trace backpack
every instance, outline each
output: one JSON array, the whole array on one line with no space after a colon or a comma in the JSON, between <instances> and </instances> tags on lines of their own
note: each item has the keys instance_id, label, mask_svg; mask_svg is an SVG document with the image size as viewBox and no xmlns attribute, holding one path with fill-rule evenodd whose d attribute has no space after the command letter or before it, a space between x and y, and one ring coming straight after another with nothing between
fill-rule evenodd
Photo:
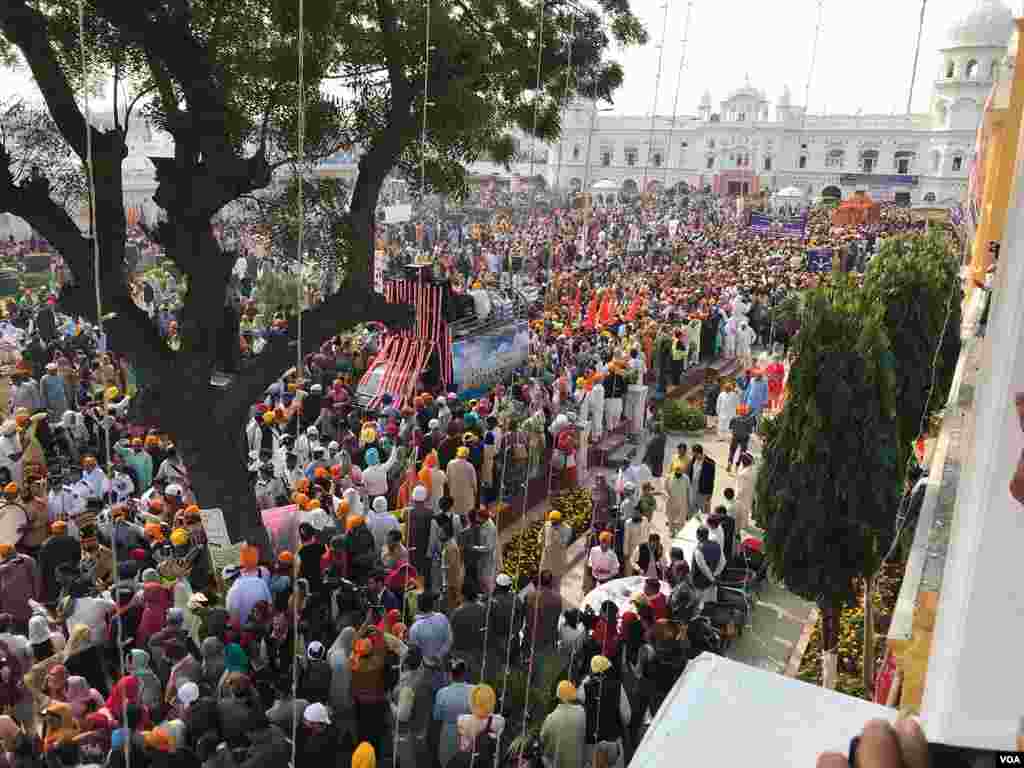
<instances>
[{"instance_id":1,"label":"backpack","mask_svg":"<svg viewBox=\"0 0 1024 768\"><path fill-rule=\"evenodd\" d=\"M473 765L485 768L494 764L497 747L497 740L490 734L493 716L489 716L483 729L475 737L472 749L464 752L458 753L461 759L459 764L467 766Z\"/></svg>"}]
</instances>

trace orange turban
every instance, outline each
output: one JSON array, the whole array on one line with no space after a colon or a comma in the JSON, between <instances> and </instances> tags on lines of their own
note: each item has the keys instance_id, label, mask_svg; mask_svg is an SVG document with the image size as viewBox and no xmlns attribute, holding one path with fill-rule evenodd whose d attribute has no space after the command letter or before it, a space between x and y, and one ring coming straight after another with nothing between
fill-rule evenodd
<instances>
[{"instance_id":1,"label":"orange turban","mask_svg":"<svg viewBox=\"0 0 1024 768\"><path fill-rule=\"evenodd\" d=\"M420 485L424 486L428 492L428 498L432 491L432 468L436 466L437 460L435 454L432 452L424 459L423 466L417 476Z\"/></svg>"},{"instance_id":2,"label":"orange turban","mask_svg":"<svg viewBox=\"0 0 1024 768\"><path fill-rule=\"evenodd\" d=\"M240 563L243 569L248 570L255 569L258 565L259 555L259 551L256 547L249 545L242 545L240 556Z\"/></svg>"},{"instance_id":3,"label":"orange turban","mask_svg":"<svg viewBox=\"0 0 1024 768\"><path fill-rule=\"evenodd\" d=\"M343 499L337 506L335 513L337 518L341 519L348 515L350 509L350 505L347 499Z\"/></svg>"}]
</instances>

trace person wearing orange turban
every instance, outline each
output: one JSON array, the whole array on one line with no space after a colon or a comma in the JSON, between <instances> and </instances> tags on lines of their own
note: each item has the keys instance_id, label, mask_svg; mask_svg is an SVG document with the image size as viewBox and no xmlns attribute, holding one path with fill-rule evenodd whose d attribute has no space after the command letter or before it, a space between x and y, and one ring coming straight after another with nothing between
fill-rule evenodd
<instances>
[{"instance_id":1,"label":"person wearing orange turban","mask_svg":"<svg viewBox=\"0 0 1024 768\"><path fill-rule=\"evenodd\" d=\"M245 544L241 547L240 556L240 564L243 571L251 571L258 568L259 554L258 548L249 544Z\"/></svg>"},{"instance_id":2,"label":"person wearing orange turban","mask_svg":"<svg viewBox=\"0 0 1024 768\"><path fill-rule=\"evenodd\" d=\"M418 484L422 485L428 490L428 501L435 514L440 511L440 501L443 496L447 478L444 472L440 470L438 457L436 451L431 451L425 458L421 469L417 476Z\"/></svg>"}]
</instances>

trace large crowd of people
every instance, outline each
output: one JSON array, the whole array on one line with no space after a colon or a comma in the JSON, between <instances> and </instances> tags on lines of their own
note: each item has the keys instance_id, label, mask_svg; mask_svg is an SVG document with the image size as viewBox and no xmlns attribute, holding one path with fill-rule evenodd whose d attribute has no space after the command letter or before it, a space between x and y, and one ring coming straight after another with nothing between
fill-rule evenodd
<instances>
[{"instance_id":1,"label":"large crowd of people","mask_svg":"<svg viewBox=\"0 0 1024 768\"><path fill-rule=\"evenodd\" d=\"M577 416L588 420L595 445L636 414L624 413L627 385L640 382L663 394L682 382L689 369L724 358L734 362L736 377L704 398L709 427L730 440L728 469L750 470L756 421L784 398L786 342L794 329L774 322L773 307L817 279L804 258L808 245L847 247L911 226L894 208L877 227L831 230L826 215L813 210L804 239L752 232L728 201L707 197L642 205L527 213L481 227L467 221L424 221L380 232L393 261L426 251L454 292L509 285L509 264L544 296L532 313L530 358L518 375L470 401L420 380L408 396L386 396L373 411L358 404L355 388L380 343L374 334L333 337L253 404L245 431L257 511L291 507L298 537L240 546L238 561L217 569L188 472L168 435L132 423L130 403L140 386L130 362L83 322L60 316L46 292L7 303L0 329L0 351L9 364L0 447L3 500L0 510L0 754L11 766L238 764L368 767L389 759L404 768L510 764L576 768L624 765L687 659L679 627L695 614L752 525L749 483L712 510L714 467L696 445L668 457L654 414L650 441L618 486L602 476L596 489L586 579L596 587L621 576L642 576L645 587L624 612L607 602L595 613L565 599L560 590L574 530L552 509L539 536L540 563L535 574L504 570L495 516L508 492L512 464L530 470L550 459L562 490L576 486ZM530 714L541 726L513 740L503 731L527 718L504 702L511 669L524 689L551 684L552 711ZM171 349L177 348L177 290L138 281L138 301L150 309ZM698 549L690 561L650 530L658 488L672 535L699 514ZM253 354L262 331L249 310L255 267L231 283L241 315L239 354Z\"/></svg>"}]
</instances>

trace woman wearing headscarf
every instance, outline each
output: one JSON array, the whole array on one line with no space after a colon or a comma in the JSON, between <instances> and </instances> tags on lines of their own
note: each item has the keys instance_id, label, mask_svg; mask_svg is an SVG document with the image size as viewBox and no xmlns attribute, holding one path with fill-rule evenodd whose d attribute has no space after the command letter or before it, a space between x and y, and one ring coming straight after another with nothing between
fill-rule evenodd
<instances>
[{"instance_id":1,"label":"woman wearing headscarf","mask_svg":"<svg viewBox=\"0 0 1024 768\"><path fill-rule=\"evenodd\" d=\"M124 715L128 705L136 705L141 711L141 717L137 727L140 731L147 729L151 723L151 715L148 708L144 706L141 700L141 685L139 679L131 675L126 675L115 684L106 702L106 710L110 717L124 725Z\"/></svg>"},{"instance_id":2,"label":"woman wearing headscarf","mask_svg":"<svg viewBox=\"0 0 1024 768\"><path fill-rule=\"evenodd\" d=\"M95 688L89 687L88 682L82 676L72 676L67 679L66 690L66 701L71 706L72 716L77 720L81 721L91 712L102 708L106 705L103 698Z\"/></svg>"},{"instance_id":3,"label":"woman wearing headscarf","mask_svg":"<svg viewBox=\"0 0 1024 768\"><path fill-rule=\"evenodd\" d=\"M143 705L147 707L154 718L158 718L162 708L163 694L162 686L159 679L150 667L150 657L148 653L139 649L133 649L129 654L127 661L126 673L138 679L140 687L140 698Z\"/></svg>"},{"instance_id":4,"label":"woman wearing headscarf","mask_svg":"<svg viewBox=\"0 0 1024 768\"><path fill-rule=\"evenodd\" d=\"M166 623L167 612L171 608L173 599L172 590L173 585L166 586L162 583L158 574L155 569L147 569L143 574L143 588L141 593L142 613L137 632L136 643L142 647L146 647L149 637L162 629Z\"/></svg>"}]
</instances>

